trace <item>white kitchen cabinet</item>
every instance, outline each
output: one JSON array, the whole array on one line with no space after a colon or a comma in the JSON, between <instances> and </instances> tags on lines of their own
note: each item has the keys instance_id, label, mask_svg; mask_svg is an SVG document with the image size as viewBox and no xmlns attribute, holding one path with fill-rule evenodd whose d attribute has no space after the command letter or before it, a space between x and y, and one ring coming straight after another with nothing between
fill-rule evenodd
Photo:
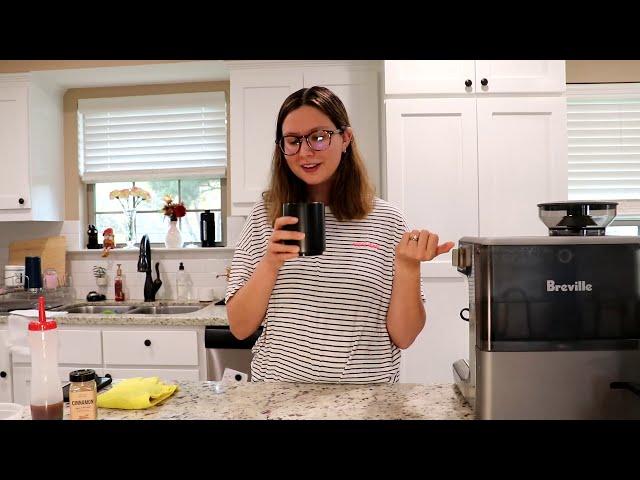
<instances>
[{"instance_id":1,"label":"white kitchen cabinet","mask_svg":"<svg viewBox=\"0 0 640 480\"><path fill-rule=\"evenodd\" d=\"M261 62L226 62L230 72L230 141L231 215L247 215L254 203L258 201L268 185L275 142L277 115L284 100L292 93L304 87L319 85L332 89L341 99L345 105L372 181L378 192L380 187L379 126L378 62Z\"/></svg>"},{"instance_id":2,"label":"white kitchen cabinet","mask_svg":"<svg viewBox=\"0 0 640 480\"><path fill-rule=\"evenodd\" d=\"M0 166L2 170L0 177L0 221L25 221L29 220L60 221L64 220L64 167L63 163L62 98L60 93L41 86L30 74L13 75L0 75Z\"/></svg>"},{"instance_id":3,"label":"white kitchen cabinet","mask_svg":"<svg viewBox=\"0 0 640 480\"><path fill-rule=\"evenodd\" d=\"M567 200L567 142L564 61L474 61L473 68L465 61L444 62L438 61L385 61L386 170L388 200L403 211L411 228L421 228L436 231L442 241L457 241L464 236L547 235L547 229L538 217L537 203ZM468 323L460 319L460 310L468 306L468 282L451 264L451 253L422 264L421 273L426 299L427 322L424 331L402 355L400 381L423 383L450 383L452 379L452 364L455 360L468 357ZM473 79L472 87L460 92L465 75ZM488 89L476 89L482 78L488 78Z\"/></svg>"},{"instance_id":4,"label":"white kitchen cabinet","mask_svg":"<svg viewBox=\"0 0 640 480\"><path fill-rule=\"evenodd\" d=\"M456 98L450 99L431 98L427 99L386 99L387 142L387 199L403 211L410 229L425 229L437 232L442 242L455 241L465 235L476 235L478 231L478 204L477 147L475 99L467 98ZM445 254L421 265L422 276L458 277L456 269L451 267L451 254Z\"/></svg>"},{"instance_id":5,"label":"white kitchen cabinet","mask_svg":"<svg viewBox=\"0 0 640 480\"><path fill-rule=\"evenodd\" d=\"M568 184L566 106L566 97L497 97L477 99L479 187L479 236L511 236L548 235L548 229L538 217L537 203L566 200L568 195Z\"/></svg>"},{"instance_id":6,"label":"white kitchen cabinet","mask_svg":"<svg viewBox=\"0 0 640 480\"><path fill-rule=\"evenodd\" d=\"M499 93L515 93L519 94L538 93L557 93L566 91L565 62L560 60L455 60L451 61L447 60L394 60L385 62L385 91L386 95L417 94L460 94L465 95Z\"/></svg>"},{"instance_id":7,"label":"white kitchen cabinet","mask_svg":"<svg viewBox=\"0 0 640 480\"><path fill-rule=\"evenodd\" d=\"M164 380L206 380L207 375L204 342L204 327L192 327L110 326L104 325L88 326L60 325L59 337L59 365L60 381L66 383L70 371L83 368L92 368L101 376L109 374L114 380L139 376L143 377L158 376ZM30 358L14 354L11 360L13 397L15 402L25 404L29 403ZM0 347L0 369L2 365L2 351ZM0 331L0 343L2 340L2 331ZM2 378L0 378L0 390L2 387Z\"/></svg>"},{"instance_id":8,"label":"white kitchen cabinet","mask_svg":"<svg viewBox=\"0 0 640 480\"><path fill-rule=\"evenodd\" d=\"M8 338L8 333L6 329L2 329L0 332L0 402L12 402L12 373L10 357L7 344Z\"/></svg>"}]
</instances>

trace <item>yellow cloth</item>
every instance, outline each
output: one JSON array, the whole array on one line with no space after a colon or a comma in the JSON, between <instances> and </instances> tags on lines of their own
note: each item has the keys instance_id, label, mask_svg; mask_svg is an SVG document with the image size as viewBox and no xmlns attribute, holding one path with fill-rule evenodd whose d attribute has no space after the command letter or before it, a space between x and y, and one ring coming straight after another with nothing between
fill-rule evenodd
<instances>
[{"instance_id":1,"label":"yellow cloth","mask_svg":"<svg viewBox=\"0 0 640 480\"><path fill-rule=\"evenodd\" d=\"M97 396L97 406L101 408L128 409L146 409L164 400L173 394L178 389L178 385L169 385L165 384L157 377L137 377L122 380L117 383L109 390Z\"/></svg>"}]
</instances>

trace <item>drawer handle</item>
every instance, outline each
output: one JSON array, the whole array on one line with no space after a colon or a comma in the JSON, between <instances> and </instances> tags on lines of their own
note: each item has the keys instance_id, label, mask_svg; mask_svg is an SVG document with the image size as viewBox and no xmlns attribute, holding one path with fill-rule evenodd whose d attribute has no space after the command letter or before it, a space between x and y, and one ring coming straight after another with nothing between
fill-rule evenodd
<instances>
[{"instance_id":1,"label":"drawer handle","mask_svg":"<svg viewBox=\"0 0 640 480\"><path fill-rule=\"evenodd\" d=\"M144 342L145 346L147 346L147 347L151 345L151 341L148 339L147 338Z\"/></svg>"},{"instance_id":2,"label":"drawer handle","mask_svg":"<svg viewBox=\"0 0 640 480\"><path fill-rule=\"evenodd\" d=\"M22 205L25 203L25 200L22 198L19 198L18 202L21 206Z\"/></svg>"},{"instance_id":3,"label":"drawer handle","mask_svg":"<svg viewBox=\"0 0 640 480\"><path fill-rule=\"evenodd\" d=\"M472 81L469 79L468 78L465 82L465 86L467 87L471 87L472 85Z\"/></svg>"},{"instance_id":4,"label":"drawer handle","mask_svg":"<svg viewBox=\"0 0 640 480\"><path fill-rule=\"evenodd\" d=\"M0 371L0 378L5 378L7 377L7 373L4 371Z\"/></svg>"},{"instance_id":5,"label":"drawer handle","mask_svg":"<svg viewBox=\"0 0 640 480\"><path fill-rule=\"evenodd\" d=\"M486 78L482 78L484 79L481 79L481 85L483 86L487 86L488 84L488 80Z\"/></svg>"}]
</instances>

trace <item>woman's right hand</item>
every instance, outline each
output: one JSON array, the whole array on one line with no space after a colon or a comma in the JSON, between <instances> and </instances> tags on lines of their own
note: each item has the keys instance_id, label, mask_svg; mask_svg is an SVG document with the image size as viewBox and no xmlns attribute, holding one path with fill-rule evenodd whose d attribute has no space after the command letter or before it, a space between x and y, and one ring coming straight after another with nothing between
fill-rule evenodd
<instances>
[{"instance_id":1,"label":"woman's right hand","mask_svg":"<svg viewBox=\"0 0 640 480\"><path fill-rule=\"evenodd\" d=\"M298 258L300 249L299 245L289 245L282 243L285 240L302 240L306 236L303 232L283 230L283 226L296 224L299 218L288 216L276 218L274 226L274 230L269 240L266 253L263 259L274 268L279 270L286 260Z\"/></svg>"}]
</instances>

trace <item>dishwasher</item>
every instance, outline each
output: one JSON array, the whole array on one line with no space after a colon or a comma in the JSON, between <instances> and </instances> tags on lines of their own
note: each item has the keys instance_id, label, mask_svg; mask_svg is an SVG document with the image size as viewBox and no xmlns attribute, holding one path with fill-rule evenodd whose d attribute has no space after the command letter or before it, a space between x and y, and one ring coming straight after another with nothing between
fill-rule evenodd
<instances>
[{"instance_id":1,"label":"dishwasher","mask_svg":"<svg viewBox=\"0 0 640 480\"><path fill-rule=\"evenodd\" d=\"M251 381L251 361L253 356L251 350L256 341L262 332L262 327L259 327L257 331L249 337L243 340L239 340L233 336L228 326L206 326L205 331L205 341L207 368L207 380L212 381L220 381L226 368L244 373L248 376L248 380ZM242 378L236 378L237 381Z\"/></svg>"}]
</instances>

